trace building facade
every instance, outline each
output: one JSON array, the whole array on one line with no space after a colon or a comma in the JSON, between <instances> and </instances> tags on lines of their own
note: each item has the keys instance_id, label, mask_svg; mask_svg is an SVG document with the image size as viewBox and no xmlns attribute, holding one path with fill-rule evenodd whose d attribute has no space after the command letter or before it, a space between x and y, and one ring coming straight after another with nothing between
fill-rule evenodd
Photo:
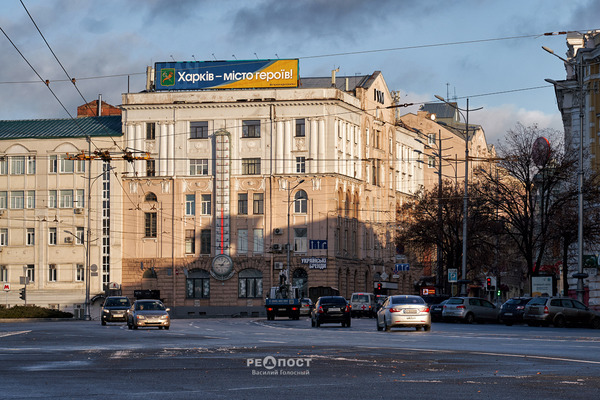
<instances>
[{"instance_id":1,"label":"building facade","mask_svg":"<svg viewBox=\"0 0 600 400\"><path fill-rule=\"evenodd\" d=\"M130 163L123 178L123 293L132 297L136 290L159 290L161 298L180 316L212 314L261 313L268 288L290 278L306 298L325 288L333 288L346 297L357 291L373 292L376 283L381 282L386 293L414 293L414 283L421 272L395 270L397 256L394 241L397 208L402 201L417 192L423 180L423 168L412 155L422 145L407 137L415 134L396 125L392 98L381 73L364 76L301 79L297 88L245 89L185 91L148 91L123 95L123 119L126 148L149 156Z\"/></svg>"}]
</instances>

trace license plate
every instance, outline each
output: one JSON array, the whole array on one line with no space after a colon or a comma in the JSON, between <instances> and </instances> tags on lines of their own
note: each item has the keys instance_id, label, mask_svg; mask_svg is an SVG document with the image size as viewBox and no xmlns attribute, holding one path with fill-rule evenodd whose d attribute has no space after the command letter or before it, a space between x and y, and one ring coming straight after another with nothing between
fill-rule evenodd
<instances>
[{"instance_id":1,"label":"license plate","mask_svg":"<svg viewBox=\"0 0 600 400\"><path fill-rule=\"evenodd\" d=\"M335 307L333 308L329 308L328 311L331 312L338 312L342 310L339 308L335 308Z\"/></svg>"},{"instance_id":2,"label":"license plate","mask_svg":"<svg viewBox=\"0 0 600 400\"><path fill-rule=\"evenodd\" d=\"M123 314L113 314L114 317L119 317L120 318L124 316Z\"/></svg>"},{"instance_id":3,"label":"license plate","mask_svg":"<svg viewBox=\"0 0 600 400\"><path fill-rule=\"evenodd\" d=\"M410 314L416 314L417 312L417 310L412 309L409 309L405 310L405 313Z\"/></svg>"},{"instance_id":4,"label":"license plate","mask_svg":"<svg viewBox=\"0 0 600 400\"><path fill-rule=\"evenodd\" d=\"M512 313L506 313L503 315L507 316L511 316L514 314Z\"/></svg>"},{"instance_id":5,"label":"license plate","mask_svg":"<svg viewBox=\"0 0 600 400\"><path fill-rule=\"evenodd\" d=\"M411 320L413 320L417 318L414 316L409 316L407 317L406 318L406 319Z\"/></svg>"}]
</instances>

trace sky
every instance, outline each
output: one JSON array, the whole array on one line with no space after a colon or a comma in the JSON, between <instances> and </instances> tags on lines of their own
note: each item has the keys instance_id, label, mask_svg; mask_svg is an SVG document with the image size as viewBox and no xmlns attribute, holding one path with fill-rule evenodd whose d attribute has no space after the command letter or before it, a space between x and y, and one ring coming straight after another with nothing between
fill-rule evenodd
<instances>
[{"instance_id":1,"label":"sky","mask_svg":"<svg viewBox=\"0 0 600 400\"><path fill-rule=\"evenodd\" d=\"M456 100L460 107L481 108L469 113L469 122L482 125L489 144L496 144L518 123L563 131L553 87L543 79L566 79L564 65L559 59L542 50L541 46L549 47L563 57L567 49L565 35L543 36L546 32L577 31L582 32L600 28L600 0L376 0L204 0L3 0L0 22L4 34L0 35L0 120L62 118L76 116L76 107L101 95L103 100L113 105L121 104L121 93L145 90L146 67L161 61L191 61L299 58L300 77L330 77L332 69L339 68L338 76L366 75L380 70L389 89L400 93L402 103L436 102L435 95ZM416 112L417 105L400 112ZM37 75L49 82L50 91ZM66 77L76 78L75 87Z\"/></svg>"}]
</instances>

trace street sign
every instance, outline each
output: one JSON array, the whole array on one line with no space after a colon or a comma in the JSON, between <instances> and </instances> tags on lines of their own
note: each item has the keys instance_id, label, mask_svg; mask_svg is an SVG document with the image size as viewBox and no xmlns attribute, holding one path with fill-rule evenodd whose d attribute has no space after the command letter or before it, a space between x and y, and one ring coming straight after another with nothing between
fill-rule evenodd
<instances>
[{"instance_id":1,"label":"street sign","mask_svg":"<svg viewBox=\"0 0 600 400\"><path fill-rule=\"evenodd\" d=\"M448 282L451 283L456 283L458 280L458 274L457 269L448 269Z\"/></svg>"},{"instance_id":2,"label":"street sign","mask_svg":"<svg viewBox=\"0 0 600 400\"><path fill-rule=\"evenodd\" d=\"M7 292L9 292L11 289L10 283L4 283L3 286L3 290Z\"/></svg>"},{"instance_id":3,"label":"street sign","mask_svg":"<svg viewBox=\"0 0 600 400\"><path fill-rule=\"evenodd\" d=\"M309 249L313 249L324 250L328 249L328 247L327 240L309 240Z\"/></svg>"},{"instance_id":4,"label":"street sign","mask_svg":"<svg viewBox=\"0 0 600 400\"><path fill-rule=\"evenodd\" d=\"M409 271L409 267L410 268L408 263L396 263L394 267L394 273L403 272Z\"/></svg>"}]
</instances>

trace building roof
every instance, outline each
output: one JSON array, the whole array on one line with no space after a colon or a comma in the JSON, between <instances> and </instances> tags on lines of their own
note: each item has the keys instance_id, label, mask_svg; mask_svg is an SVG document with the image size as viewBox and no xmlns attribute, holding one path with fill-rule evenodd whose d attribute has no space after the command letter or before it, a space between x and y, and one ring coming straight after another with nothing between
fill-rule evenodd
<instances>
[{"instance_id":1,"label":"building roof","mask_svg":"<svg viewBox=\"0 0 600 400\"><path fill-rule=\"evenodd\" d=\"M335 87L336 88L342 91L346 91L346 78L348 81L348 91L352 91L359 87L363 87L372 75L356 75L354 76L336 76ZM331 77L305 77L300 79L299 86L301 88L328 88L332 87L331 81Z\"/></svg>"},{"instance_id":2,"label":"building roof","mask_svg":"<svg viewBox=\"0 0 600 400\"><path fill-rule=\"evenodd\" d=\"M445 103L426 103L421 106L420 110L425 111L431 114L435 114L437 119L450 119L455 120L457 112L455 107ZM457 103L450 103L455 105ZM456 122L460 122L457 119Z\"/></svg>"},{"instance_id":3,"label":"building roof","mask_svg":"<svg viewBox=\"0 0 600 400\"><path fill-rule=\"evenodd\" d=\"M90 137L123 136L121 115L115 116L90 117L74 119L51 119L29 120L4 120L0 121L0 140L19 139L50 139L61 138Z\"/></svg>"}]
</instances>

